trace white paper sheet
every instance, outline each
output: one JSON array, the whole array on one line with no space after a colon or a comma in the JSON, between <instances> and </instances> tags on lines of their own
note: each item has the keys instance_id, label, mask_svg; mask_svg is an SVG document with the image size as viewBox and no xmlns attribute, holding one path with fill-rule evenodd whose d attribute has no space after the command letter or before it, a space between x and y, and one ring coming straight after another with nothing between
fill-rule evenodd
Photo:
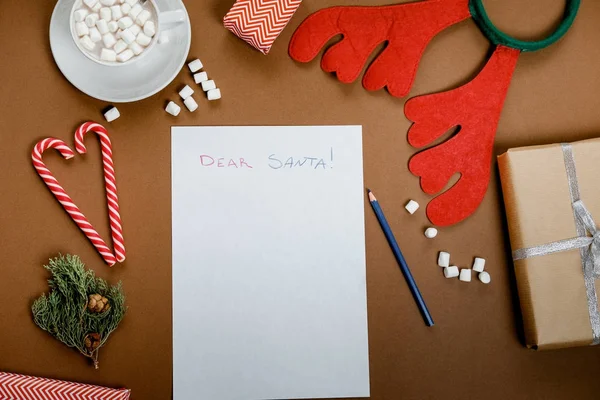
<instances>
[{"instance_id":1,"label":"white paper sheet","mask_svg":"<svg viewBox=\"0 0 600 400\"><path fill-rule=\"evenodd\" d=\"M358 126L319 126L315 127L174 127L172 133L173 316L174 400L246 400L358 397L369 397L369 378L362 153L362 129Z\"/></svg>"}]
</instances>

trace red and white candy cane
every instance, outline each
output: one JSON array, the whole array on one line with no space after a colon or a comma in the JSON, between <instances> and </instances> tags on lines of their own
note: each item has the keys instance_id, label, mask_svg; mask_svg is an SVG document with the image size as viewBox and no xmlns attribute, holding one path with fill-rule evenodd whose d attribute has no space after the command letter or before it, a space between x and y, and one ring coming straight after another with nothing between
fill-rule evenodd
<instances>
[{"instance_id":1,"label":"red and white candy cane","mask_svg":"<svg viewBox=\"0 0 600 400\"><path fill-rule=\"evenodd\" d=\"M74 152L61 140L53 138L47 138L37 143L33 150L32 155L33 164L38 173L53 194L79 227L85 234L99 252L107 264L111 266L116 263L116 259L112 252L100 236L77 206L73 202L64 189L58 182L42 160L42 154L48 149L53 148L59 151L65 159L70 159L74 157Z\"/></svg>"},{"instance_id":2,"label":"red and white candy cane","mask_svg":"<svg viewBox=\"0 0 600 400\"><path fill-rule=\"evenodd\" d=\"M87 150L84 144L84 137L86 133L91 131L97 134L100 139L101 148L108 210L114 253L118 262L123 262L125 259L125 250L117 192L115 173L112 157L112 145L107 131L102 125L92 122L86 122L79 127L75 134L75 146L78 153L85 154Z\"/></svg>"}]
</instances>

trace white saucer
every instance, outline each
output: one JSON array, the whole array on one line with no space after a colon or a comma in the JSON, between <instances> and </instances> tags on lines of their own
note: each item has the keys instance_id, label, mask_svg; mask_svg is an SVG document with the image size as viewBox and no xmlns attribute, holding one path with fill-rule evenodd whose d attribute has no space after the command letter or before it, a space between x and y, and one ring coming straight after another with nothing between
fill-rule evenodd
<instances>
[{"instance_id":1,"label":"white saucer","mask_svg":"<svg viewBox=\"0 0 600 400\"><path fill-rule=\"evenodd\" d=\"M69 17L75 0L59 0L52 15L50 26L50 45L56 63L63 74L75 87L90 96L108 102L120 103L137 101L148 97L158 92L172 82L186 62L191 44L191 27L189 17L184 5L181 0L155 0L160 9L183 10L186 20L168 30L169 43L158 44L147 54L137 62L119 66L105 66L91 60L78 49L71 35Z\"/></svg>"}]
</instances>

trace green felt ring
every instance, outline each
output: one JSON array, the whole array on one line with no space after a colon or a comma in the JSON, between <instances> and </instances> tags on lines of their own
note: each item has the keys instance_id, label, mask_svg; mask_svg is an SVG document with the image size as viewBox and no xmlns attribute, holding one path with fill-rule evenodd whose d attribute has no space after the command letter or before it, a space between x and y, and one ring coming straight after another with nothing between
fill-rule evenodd
<instances>
[{"instance_id":1,"label":"green felt ring","mask_svg":"<svg viewBox=\"0 0 600 400\"><path fill-rule=\"evenodd\" d=\"M565 12L562 20L559 26L551 35L544 39L537 41L523 41L512 37L501 31L492 23L485 10L482 0L469 0L469 7L472 17L487 38L495 45L501 45L523 51L534 51L542 49L551 45L560 39L569 29L573 23L580 6L581 0L567 0Z\"/></svg>"}]
</instances>

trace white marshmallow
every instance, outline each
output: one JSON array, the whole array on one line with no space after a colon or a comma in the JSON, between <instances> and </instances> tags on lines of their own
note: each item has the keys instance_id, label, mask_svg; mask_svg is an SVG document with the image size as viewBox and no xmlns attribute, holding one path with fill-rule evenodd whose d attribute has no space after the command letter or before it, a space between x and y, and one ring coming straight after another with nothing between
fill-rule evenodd
<instances>
[{"instance_id":1,"label":"white marshmallow","mask_svg":"<svg viewBox=\"0 0 600 400\"><path fill-rule=\"evenodd\" d=\"M98 0L83 0L83 3L91 9L92 8L98 3Z\"/></svg>"},{"instance_id":2,"label":"white marshmallow","mask_svg":"<svg viewBox=\"0 0 600 400\"><path fill-rule=\"evenodd\" d=\"M141 27L137 25L133 24L130 28L128 28L137 38L137 36L141 31Z\"/></svg>"},{"instance_id":3,"label":"white marshmallow","mask_svg":"<svg viewBox=\"0 0 600 400\"><path fill-rule=\"evenodd\" d=\"M189 97L184 100L185 107L186 106L190 112L193 112L198 109L198 105L197 103L192 96Z\"/></svg>"},{"instance_id":4,"label":"white marshmallow","mask_svg":"<svg viewBox=\"0 0 600 400\"><path fill-rule=\"evenodd\" d=\"M153 37L156 33L156 27L153 21L147 21L143 26L143 30L146 35L150 37Z\"/></svg>"},{"instance_id":5,"label":"white marshmallow","mask_svg":"<svg viewBox=\"0 0 600 400\"><path fill-rule=\"evenodd\" d=\"M123 17L123 12L122 14L121 6L117 5L115 5L110 7L111 15L111 19L115 21L117 21L121 18Z\"/></svg>"},{"instance_id":6,"label":"white marshmallow","mask_svg":"<svg viewBox=\"0 0 600 400\"><path fill-rule=\"evenodd\" d=\"M472 269L477 272L483 272L485 267L485 264L486 260L482 258L476 257L474 261Z\"/></svg>"},{"instance_id":7,"label":"white marshmallow","mask_svg":"<svg viewBox=\"0 0 600 400\"><path fill-rule=\"evenodd\" d=\"M118 54L124 51L128 47L126 43L121 39L119 39L114 46L113 50Z\"/></svg>"},{"instance_id":8,"label":"white marshmallow","mask_svg":"<svg viewBox=\"0 0 600 400\"><path fill-rule=\"evenodd\" d=\"M139 4L137 4L133 6L132 7L128 14L135 22L136 20L136 18L142 13L143 9L141 5Z\"/></svg>"},{"instance_id":9,"label":"white marshmallow","mask_svg":"<svg viewBox=\"0 0 600 400\"><path fill-rule=\"evenodd\" d=\"M170 101L165 109L165 111L173 116L178 116L181 110L181 109L177 104L172 101Z\"/></svg>"},{"instance_id":10,"label":"white marshmallow","mask_svg":"<svg viewBox=\"0 0 600 400\"><path fill-rule=\"evenodd\" d=\"M113 34L111 33L105 33L102 38L105 48L109 49L113 47L116 44L117 40Z\"/></svg>"},{"instance_id":11,"label":"white marshmallow","mask_svg":"<svg viewBox=\"0 0 600 400\"><path fill-rule=\"evenodd\" d=\"M194 90L190 87L187 84L184 88L179 91L179 93L180 97L184 100L191 96L194 92Z\"/></svg>"},{"instance_id":12,"label":"white marshmallow","mask_svg":"<svg viewBox=\"0 0 600 400\"><path fill-rule=\"evenodd\" d=\"M203 91L207 92L210 90L216 89L216 85L214 81L213 80L209 80L201 83Z\"/></svg>"},{"instance_id":13,"label":"white marshmallow","mask_svg":"<svg viewBox=\"0 0 600 400\"><path fill-rule=\"evenodd\" d=\"M143 10L136 18L136 22L137 24L142 26L150 19L152 14L147 10Z\"/></svg>"},{"instance_id":14,"label":"white marshmallow","mask_svg":"<svg viewBox=\"0 0 600 400\"><path fill-rule=\"evenodd\" d=\"M459 268L456 266L451 266L449 267L445 267L444 270L444 276L447 278L455 278L459 276Z\"/></svg>"},{"instance_id":15,"label":"white marshmallow","mask_svg":"<svg viewBox=\"0 0 600 400\"><path fill-rule=\"evenodd\" d=\"M194 74L194 79L196 84L200 84L203 82L208 80L208 77L207 72L202 72Z\"/></svg>"},{"instance_id":16,"label":"white marshmallow","mask_svg":"<svg viewBox=\"0 0 600 400\"><path fill-rule=\"evenodd\" d=\"M220 89L216 88L218 89L213 89L208 91L207 93L207 97L209 101L212 101L221 99L221 93Z\"/></svg>"},{"instance_id":17,"label":"white marshmallow","mask_svg":"<svg viewBox=\"0 0 600 400\"><path fill-rule=\"evenodd\" d=\"M118 30L118 25L116 21L110 21L108 24L109 32L114 33L116 33Z\"/></svg>"},{"instance_id":18,"label":"white marshmallow","mask_svg":"<svg viewBox=\"0 0 600 400\"><path fill-rule=\"evenodd\" d=\"M120 62L125 62L131 59L134 55L134 54L131 49L127 49L117 55L117 60Z\"/></svg>"},{"instance_id":19,"label":"white marshmallow","mask_svg":"<svg viewBox=\"0 0 600 400\"><path fill-rule=\"evenodd\" d=\"M101 19L96 22L96 26L99 32L103 35L109 32L108 23L106 20L102 19Z\"/></svg>"},{"instance_id":20,"label":"white marshmallow","mask_svg":"<svg viewBox=\"0 0 600 400\"><path fill-rule=\"evenodd\" d=\"M90 28L89 32L89 36L93 43L94 42L95 43L100 41L101 39L102 41L102 36L99 31L96 27L92 27L94 28Z\"/></svg>"},{"instance_id":21,"label":"white marshmallow","mask_svg":"<svg viewBox=\"0 0 600 400\"><path fill-rule=\"evenodd\" d=\"M120 29L124 30L124 29L128 28L133 25L133 20L129 17L123 17L118 21L118 25Z\"/></svg>"},{"instance_id":22,"label":"white marshmallow","mask_svg":"<svg viewBox=\"0 0 600 400\"><path fill-rule=\"evenodd\" d=\"M90 51L92 51L95 47L95 43L90 39L91 38L87 35L80 38L80 44L86 49Z\"/></svg>"},{"instance_id":23,"label":"white marshmallow","mask_svg":"<svg viewBox=\"0 0 600 400\"><path fill-rule=\"evenodd\" d=\"M165 44L169 42L170 41L168 33L165 31L166 32L161 32L158 39L158 43L161 44Z\"/></svg>"},{"instance_id":24,"label":"white marshmallow","mask_svg":"<svg viewBox=\"0 0 600 400\"><path fill-rule=\"evenodd\" d=\"M74 17L76 22L82 22L86 19L85 18L89 13L87 10L82 8L74 12Z\"/></svg>"},{"instance_id":25,"label":"white marshmallow","mask_svg":"<svg viewBox=\"0 0 600 400\"><path fill-rule=\"evenodd\" d=\"M411 214L414 214L419 208L419 203L413 200L411 200L405 205L405 209Z\"/></svg>"},{"instance_id":26,"label":"white marshmallow","mask_svg":"<svg viewBox=\"0 0 600 400\"><path fill-rule=\"evenodd\" d=\"M431 239L436 237L438 233L438 231L436 228L430 227L425 230L424 234L427 238Z\"/></svg>"},{"instance_id":27,"label":"white marshmallow","mask_svg":"<svg viewBox=\"0 0 600 400\"><path fill-rule=\"evenodd\" d=\"M95 13L93 13L86 16L85 21L86 25L90 28L94 27L96 23L99 19L99 15Z\"/></svg>"},{"instance_id":28,"label":"white marshmallow","mask_svg":"<svg viewBox=\"0 0 600 400\"><path fill-rule=\"evenodd\" d=\"M438 260L438 265L441 267L449 267L450 258L450 254L447 252L440 251L439 253Z\"/></svg>"},{"instance_id":29,"label":"white marshmallow","mask_svg":"<svg viewBox=\"0 0 600 400\"><path fill-rule=\"evenodd\" d=\"M151 43L152 39L152 38L146 35L142 32L141 32L137 35L136 42L145 47L149 45Z\"/></svg>"},{"instance_id":30,"label":"white marshmallow","mask_svg":"<svg viewBox=\"0 0 600 400\"><path fill-rule=\"evenodd\" d=\"M131 6L128 4L125 4L121 5L121 11L123 15L123 16L127 16L129 13L131 9Z\"/></svg>"},{"instance_id":31,"label":"white marshmallow","mask_svg":"<svg viewBox=\"0 0 600 400\"><path fill-rule=\"evenodd\" d=\"M120 117L120 113L118 109L116 107L112 107L105 113L104 114L105 119L109 122L112 122Z\"/></svg>"},{"instance_id":32,"label":"white marshmallow","mask_svg":"<svg viewBox=\"0 0 600 400\"><path fill-rule=\"evenodd\" d=\"M481 282L485 284L489 284L491 281L491 277L489 273L484 271L478 274L478 278Z\"/></svg>"},{"instance_id":33,"label":"white marshmallow","mask_svg":"<svg viewBox=\"0 0 600 400\"><path fill-rule=\"evenodd\" d=\"M107 7L113 6L116 2L116 0L100 0L100 3L105 6L109 6Z\"/></svg>"},{"instance_id":34,"label":"white marshmallow","mask_svg":"<svg viewBox=\"0 0 600 400\"><path fill-rule=\"evenodd\" d=\"M136 40L136 36L128 29L124 29L121 34L121 38L125 43L129 45L130 44Z\"/></svg>"},{"instance_id":35,"label":"white marshmallow","mask_svg":"<svg viewBox=\"0 0 600 400\"><path fill-rule=\"evenodd\" d=\"M203 68L203 64L202 63L199 59L196 59L191 62L188 65L189 68L192 73L196 73L197 72Z\"/></svg>"},{"instance_id":36,"label":"white marshmallow","mask_svg":"<svg viewBox=\"0 0 600 400\"><path fill-rule=\"evenodd\" d=\"M460 275L459 280L465 282L471 282L471 269L461 269L460 271Z\"/></svg>"},{"instance_id":37,"label":"white marshmallow","mask_svg":"<svg viewBox=\"0 0 600 400\"><path fill-rule=\"evenodd\" d=\"M89 34L89 29L87 25L83 22L77 22L75 25L75 29L77 34L79 37L84 36Z\"/></svg>"},{"instance_id":38,"label":"white marshmallow","mask_svg":"<svg viewBox=\"0 0 600 400\"><path fill-rule=\"evenodd\" d=\"M101 7L99 15L100 15L100 19L104 20L107 22L111 20L112 20L112 13L111 8L105 7Z\"/></svg>"},{"instance_id":39,"label":"white marshmallow","mask_svg":"<svg viewBox=\"0 0 600 400\"><path fill-rule=\"evenodd\" d=\"M103 48L101 52L101 60L106 61L112 62L116 61L116 57L117 55L115 51L109 49Z\"/></svg>"},{"instance_id":40,"label":"white marshmallow","mask_svg":"<svg viewBox=\"0 0 600 400\"><path fill-rule=\"evenodd\" d=\"M93 12L98 13L101 8L101 5L99 1L98 3L97 3L91 8Z\"/></svg>"},{"instance_id":41,"label":"white marshmallow","mask_svg":"<svg viewBox=\"0 0 600 400\"><path fill-rule=\"evenodd\" d=\"M133 52L136 56L140 54L144 51L144 48L136 42L134 42L130 44L129 47Z\"/></svg>"},{"instance_id":42,"label":"white marshmallow","mask_svg":"<svg viewBox=\"0 0 600 400\"><path fill-rule=\"evenodd\" d=\"M138 4L138 0L125 0L125 3L133 7L137 2Z\"/></svg>"}]
</instances>

